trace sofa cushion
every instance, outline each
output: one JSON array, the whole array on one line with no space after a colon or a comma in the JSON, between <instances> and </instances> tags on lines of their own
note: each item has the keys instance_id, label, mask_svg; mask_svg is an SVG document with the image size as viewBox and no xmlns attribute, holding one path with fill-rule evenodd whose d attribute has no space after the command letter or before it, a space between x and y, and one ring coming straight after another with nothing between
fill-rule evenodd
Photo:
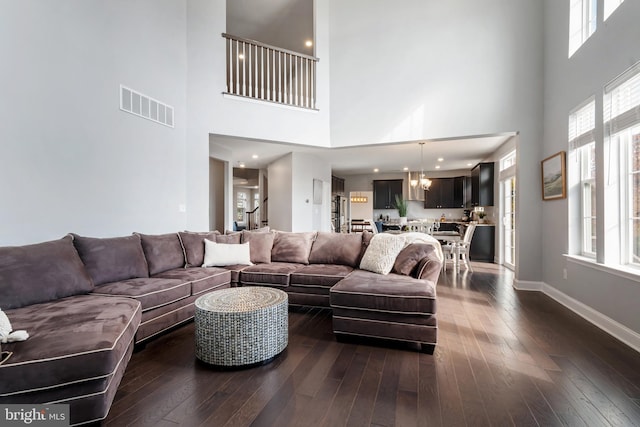
<instances>
[{"instance_id":1,"label":"sofa cushion","mask_svg":"<svg viewBox=\"0 0 640 427\"><path fill-rule=\"evenodd\" d=\"M150 235L135 233L140 236L143 249L147 263L150 275L156 274L161 272L180 267L185 266L185 259L183 250L178 233L172 233L160 235Z\"/></svg>"},{"instance_id":2,"label":"sofa cushion","mask_svg":"<svg viewBox=\"0 0 640 427\"><path fill-rule=\"evenodd\" d=\"M242 242L244 243L249 242L250 247L251 263L271 263L271 254L276 234L268 231L245 231L242 232Z\"/></svg>"},{"instance_id":3,"label":"sofa cushion","mask_svg":"<svg viewBox=\"0 0 640 427\"><path fill-rule=\"evenodd\" d=\"M372 238L360 263L360 269L367 270L375 273L384 274L388 274L392 269L397 256L405 245L405 240L401 235L387 234L377 234Z\"/></svg>"},{"instance_id":4,"label":"sofa cushion","mask_svg":"<svg viewBox=\"0 0 640 427\"><path fill-rule=\"evenodd\" d=\"M231 284L234 285L238 284L240 279L240 272L245 269L249 267L248 265L229 265L220 267L226 270L229 270L231 274Z\"/></svg>"},{"instance_id":5,"label":"sofa cushion","mask_svg":"<svg viewBox=\"0 0 640 427\"><path fill-rule=\"evenodd\" d=\"M421 260L427 257L434 252L434 248L432 244L417 243L413 243L402 249L396 258L392 271L395 273L417 277L417 273L416 270Z\"/></svg>"},{"instance_id":6,"label":"sofa cushion","mask_svg":"<svg viewBox=\"0 0 640 427\"><path fill-rule=\"evenodd\" d=\"M259 264L248 267L240 272L240 282L243 286L260 285L266 285L278 287L287 287L289 284L289 280L290 274L302 266L302 264L288 263L273 262L269 264Z\"/></svg>"},{"instance_id":7,"label":"sofa cushion","mask_svg":"<svg viewBox=\"0 0 640 427\"><path fill-rule=\"evenodd\" d=\"M85 237L73 234L73 242L85 266L95 285L99 285L134 278L150 277L141 243L140 236L136 235L111 238L99 238Z\"/></svg>"},{"instance_id":8,"label":"sofa cushion","mask_svg":"<svg viewBox=\"0 0 640 427\"><path fill-rule=\"evenodd\" d=\"M213 267L204 268L202 267L191 267L186 269L176 269L164 272L154 276L160 278L177 279L191 284L191 293L194 295L226 285L230 284L231 276L231 272L223 268Z\"/></svg>"},{"instance_id":9,"label":"sofa cushion","mask_svg":"<svg viewBox=\"0 0 640 427\"><path fill-rule=\"evenodd\" d=\"M361 270L356 270L331 288L330 292L331 300L331 306L346 308L357 308L361 310L425 314L434 314L436 307L436 291L435 284L429 280L416 279L406 276L394 274L384 275Z\"/></svg>"},{"instance_id":10,"label":"sofa cushion","mask_svg":"<svg viewBox=\"0 0 640 427\"><path fill-rule=\"evenodd\" d=\"M318 232L309 256L309 263L314 264L339 264L353 267L357 266L360 259L362 246L362 234L358 233L346 234L327 232Z\"/></svg>"},{"instance_id":11,"label":"sofa cushion","mask_svg":"<svg viewBox=\"0 0 640 427\"><path fill-rule=\"evenodd\" d=\"M250 250L249 243L239 244L230 244L218 243L205 239L205 254L202 267L209 267L241 264L250 265L252 264L250 260Z\"/></svg>"},{"instance_id":12,"label":"sofa cushion","mask_svg":"<svg viewBox=\"0 0 640 427\"><path fill-rule=\"evenodd\" d=\"M344 265L330 264L311 264L300 267L290 274L290 286L317 288L318 287L329 288L350 274L354 268Z\"/></svg>"},{"instance_id":13,"label":"sofa cushion","mask_svg":"<svg viewBox=\"0 0 640 427\"><path fill-rule=\"evenodd\" d=\"M304 264L309 264L309 256L313 242L316 236L316 232L302 232L298 233L292 232L285 232L277 231L275 237L271 257L272 262L286 262Z\"/></svg>"},{"instance_id":14,"label":"sofa cushion","mask_svg":"<svg viewBox=\"0 0 640 427\"><path fill-rule=\"evenodd\" d=\"M13 355L0 367L0 401L5 401L11 395L30 391L41 392L51 388L63 388L70 384L105 378L113 374L124 359L128 348L133 339L141 319L140 303L130 298L105 297L94 295L79 295L11 310L6 313L11 320L14 328L28 330L30 336L27 341L3 345L3 350L13 351Z\"/></svg>"},{"instance_id":15,"label":"sofa cushion","mask_svg":"<svg viewBox=\"0 0 640 427\"><path fill-rule=\"evenodd\" d=\"M216 235L215 239L216 243L231 244L239 244L241 243L242 233L240 232L235 232L232 234L227 234L221 235L223 234Z\"/></svg>"},{"instance_id":16,"label":"sofa cushion","mask_svg":"<svg viewBox=\"0 0 640 427\"><path fill-rule=\"evenodd\" d=\"M73 245L71 236L67 236L62 239L30 245L11 247L0 247L0 308L7 310L59 299L68 296L87 293L93 290L94 286L77 252Z\"/></svg>"},{"instance_id":17,"label":"sofa cushion","mask_svg":"<svg viewBox=\"0 0 640 427\"><path fill-rule=\"evenodd\" d=\"M96 295L129 297L138 300L141 304L143 312L145 311L162 306L187 297L191 295L191 284L181 280L161 278L135 278L101 285L92 293Z\"/></svg>"},{"instance_id":18,"label":"sofa cushion","mask_svg":"<svg viewBox=\"0 0 640 427\"><path fill-rule=\"evenodd\" d=\"M184 232L179 232L178 234L182 244L185 256L185 267L192 267L194 266L199 267L203 264L205 250L204 247L204 239L208 239L212 241L216 241L216 235L221 234L217 231L205 232L190 232L186 231Z\"/></svg>"}]
</instances>

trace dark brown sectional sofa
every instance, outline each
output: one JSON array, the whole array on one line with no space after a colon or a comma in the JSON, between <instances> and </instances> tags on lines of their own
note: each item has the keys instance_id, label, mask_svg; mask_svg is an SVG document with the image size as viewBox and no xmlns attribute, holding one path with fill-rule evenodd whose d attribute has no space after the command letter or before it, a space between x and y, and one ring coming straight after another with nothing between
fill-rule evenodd
<instances>
[{"instance_id":1,"label":"dark brown sectional sofa","mask_svg":"<svg viewBox=\"0 0 640 427\"><path fill-rule=\"evenodd\" d=\"M18 247L0 247L0 307L8 316L14 329L26 329L31 337L26 341L2 345L2 350L14 353L0 367L0 403L65 403L71 406L71 424L82 424L105 418L134 347L162 332L193 318L195 298L205 293L232 286L273 286L287 291L291 305L309 305L333 308L334 333L415 342L432 349L436 342L435 287L441 267L438 248L425 244L410 244L398 255L392 273L384 275L357 269L372 234L297 233L245 231L233 234L180 232L161 235L134 234L126 237L94 238L71 234L59 240ZM205 258L204 238L222 244L250 243L252 265L232 265L201 267Z\"/></svg>"}]
</instances>

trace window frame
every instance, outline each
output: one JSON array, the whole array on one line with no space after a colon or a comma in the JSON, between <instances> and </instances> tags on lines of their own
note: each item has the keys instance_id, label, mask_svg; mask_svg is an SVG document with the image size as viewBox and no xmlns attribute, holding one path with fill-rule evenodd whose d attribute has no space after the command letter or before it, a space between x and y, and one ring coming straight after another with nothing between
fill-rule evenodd
<instances>
[{"instance_id":1,"label":"window frame","mask_svg":"<svg viewBox=\"0 0 640 427\"><path fill-rule=\"evenodd\" d=\"M597 0L569 0L569 18L568 57L570 58L575 54L591 35L595 33L597 29Z\"/></svg>"},{"instance_id":2,"label":"window frame","mask_svg":"<svg viewBox=\"0 0 640 427\"><path fill-rule=\"evenodd\" d=\"M625 0L604 0L603 3L603 20L607 20L618 8L624 1Z\"/></svg>"},{"instance_id":3,"label":"window frame","mask_svg":"<svg viewBox=\"0 0 640 427\"><path fill-rule=\"evenodd\" d=\"M605 171L607 182L605 188L608 193L604 196L610 200L617 200L614 206L609 206L605 213L607 222L616 220L619 224L616 235L606 234L605 252L611 252L615 256L607 256L607 264L614 264L635 272L640 272L640 249L638 254L634 253L635 248L633 238L632 222L639 219L632 214L632 208L634 182L633 178L636 174L640 174L640 169L635 172L631 172L632 154L635 138L640 138L640 62L632 66L613 81L605 86L603 117L605 133L605 146L610 154L608 163Z\"/></svg>"}]
</instances>

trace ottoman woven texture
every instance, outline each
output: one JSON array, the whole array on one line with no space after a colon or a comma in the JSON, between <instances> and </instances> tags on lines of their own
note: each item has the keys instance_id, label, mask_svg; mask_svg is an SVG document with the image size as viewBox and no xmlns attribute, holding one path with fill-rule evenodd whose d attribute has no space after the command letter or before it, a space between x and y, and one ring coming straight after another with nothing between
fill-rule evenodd
<instances>
[{"instance_id":1,"label":"ottoman woven texture","mask_svg":"<svg viewBox=\"0 0 640 427\"><path fill-rule=\"evenodd\" d=\"M283 351L288 343L288 298L286 293L280 290L266 287L240 287L214 291L198 298L195 302L195 321L196 357L204 362L215 365L231 367L256 364L271 359Z\"/></svg>"}]
</instances>

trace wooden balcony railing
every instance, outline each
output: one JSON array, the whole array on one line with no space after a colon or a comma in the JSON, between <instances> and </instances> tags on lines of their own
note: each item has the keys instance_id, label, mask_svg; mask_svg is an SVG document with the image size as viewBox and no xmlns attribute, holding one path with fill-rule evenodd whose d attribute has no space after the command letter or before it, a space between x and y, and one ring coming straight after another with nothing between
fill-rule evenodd
<instances>
[{"instance_id":1,"label":"wooden balcony railing","mask_svg":"<svg viewBox=\"0 0 640 427\"><path fill-rule=\"evenodd\" d=\"M222 35L226 40L226 80L227 86L226 93L234 95L308 109L316 109L316 65L318 58L269 45L256 41L242 38L223 33Z\"/></svg>"}]
</instances>

